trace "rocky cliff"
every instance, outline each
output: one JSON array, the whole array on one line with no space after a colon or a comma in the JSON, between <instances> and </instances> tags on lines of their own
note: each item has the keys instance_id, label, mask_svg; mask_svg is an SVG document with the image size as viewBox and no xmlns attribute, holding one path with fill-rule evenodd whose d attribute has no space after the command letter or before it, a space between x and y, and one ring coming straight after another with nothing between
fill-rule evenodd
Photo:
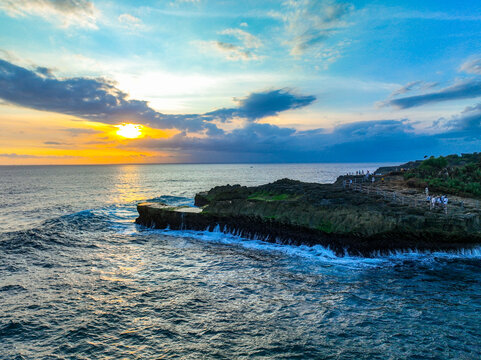
<instances>
[{"instance_id":1,"label":"rocky cliff","mask_svg":"<svg viewBox=\"0 0 481 360\"><path fill-rule=\"evenodd\" d=\"M425 250L450 250L473 247L481 243L481 229L480 214L475 211L454 212L446 214L442 211L433 211L426 207L414 207L388 201L382 196L370 195L344 188L340 178L335 184L306 183L287 179L283 179L270 184L254 187L245 187L237 185L216 187L206 192L197 194L195 200L196 208L174 208L158 203L146 203L138 205L139 217L136 223L161 228L169 226L173 229L211 230L218 226L221 231L236 233L249 238L261 238L272 242L313 245L318 244L329 247L339 254L349 253L355 255L369 256L375 253L386 253L391 251L412 249Z\"/></svg>"}]
</instances>

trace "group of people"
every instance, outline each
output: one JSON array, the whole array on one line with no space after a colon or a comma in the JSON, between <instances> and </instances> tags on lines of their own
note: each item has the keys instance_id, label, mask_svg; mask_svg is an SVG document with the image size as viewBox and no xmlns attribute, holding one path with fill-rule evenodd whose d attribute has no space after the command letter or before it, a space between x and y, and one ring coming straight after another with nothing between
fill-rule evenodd
<instances>
[{"instance_id":1,"label":"group of people","mask_svg":"<svg viewBox=\"0 0 481 360\"><path fill-rule=\"evenodd\" d=\"M440 207L444 208L445 212L447 212L447 207L449 200L447 196L446 195L436 196L430 196L428 187L426 187L425 190L426 196L426 200L429 204L430 205L430 209L435 209L436 207Z\"/></svg>"},{"instance_id":2,"label":"group of people","mask_svg":"<svg viewBox=\"0 0 481 360\"><path fill-rule=\"evenodd\" d=\"M343 186L344 188L348 187L351 188L353 183L353 180L351 179L347 179L349 180L343 180ZM370 181L373 186L376 180L374 176L375 175L367 174L366 177L366 181L369 181L369 176L371 176L371 177ZM381 183L384 184L384 177L381 178Z\"/></svg>"},{"instance_id":3,"label":"group of people","mask_svg":"<svg viewBox=\"0 0 481 360\"><path fill-rule=\"evenodd\" d=\"M428 187L425 188L426 200L428 203L431 210L438 208L443 208L447 215L447 208L449 201L448 197L446 195L436 196L430 196ZM353 184L353 179L343 179L343 187L346 188L346 187L351 188ZM375 179L374 175L369 173L369 170L365 173L367 180L371 176L371 181L374 186ZM384 177L382 177L380 181L384 184ZM356 175L359 175L359 172L356 172ZM362 172L361 171L361 175L365 175ZM394 196L396 194L394 191Z\"/></svg>"},{"instance_id":4,"label":"group of people","mask_svg":"<svg viewBox=\"0 0 481 360\"><path fill-rule=\"evenodd\" d=\"M430 202L430 207L431 209L436 207L437 206L447 207L449 200L447 196L445 195L441 195L443 196L436 196L430 197L432 196L427 196L427 201Z\"/></svg>"},{"instance_id":5,"label":"group of people","mask_svg":"<svg viewBox=\"0 0 481 360\"><path fill-rule=\"evenodd\" d=\"M367 169L365 173L364 170L359 170L354 173L355 172L349 172L345 175L348 176L353 176L366 175L366 177L369 177L370 175L370 171L368 170Z\"/></svg>"}]
</instances>

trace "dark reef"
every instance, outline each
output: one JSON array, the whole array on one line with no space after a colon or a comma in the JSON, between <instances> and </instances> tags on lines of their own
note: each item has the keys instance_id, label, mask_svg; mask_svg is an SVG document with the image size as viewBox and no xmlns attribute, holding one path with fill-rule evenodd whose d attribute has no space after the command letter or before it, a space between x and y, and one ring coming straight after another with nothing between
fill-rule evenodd
<instances>
[{"instance_id":1,"label":"dark reef","mask_svg":"<svg viewBox=\"0 0 481 360\"><path fill-rule=\"evenodd\" d=\"M276 243L311 246L318 244L329 248L339 255L346 254L368 256L412 249L434 251L449 251L473 247L481 243L481 230L480 213L475 209L462 207L462 211L454 211L455 205L450 205L452 210L448 213L441 209L430 210L428 205L415 206L389 200L383 190L389 187L390 181L395 184L395 177L386 178L386 184L377 179L376 185L365 184L364 189L372 188L370 193L354 190L345 185L348 180L354 178L357 184L363 177L341 177L333 184L306 183L287 179L279 180L273 183L254 187L235 185L219 186L195 196L195 207L173 207L159 203L142 203L138 205L139 216L136 223L157 228L201 230L212 230L217 227L220 231L238 234L247 238L257 238ZM421 202L423 195L409 188L404 196L419 197Z\"/></svg>"}]
</instances>

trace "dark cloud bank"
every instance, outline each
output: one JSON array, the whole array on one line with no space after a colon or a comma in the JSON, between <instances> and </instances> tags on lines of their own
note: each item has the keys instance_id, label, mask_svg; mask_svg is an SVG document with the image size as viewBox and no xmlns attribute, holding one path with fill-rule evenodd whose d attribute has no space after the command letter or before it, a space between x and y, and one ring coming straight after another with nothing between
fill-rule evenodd
<instances>
[{"instance_id":1,"label":"dark cloud bank","mask_svg":"<svg viewBox=\"0 0 481 360\"><path fill-rule=\"evenodd\" d=\"M302 131L257 122L264 117L276 115L283 111L300 108L311 104L316 100L314 96L298 95L290 89L281 89L252 93L243 99L236 99L237 107L220 109L204 114L169 115L160 113L149 107L148 102L129 99L127 94L117 89L113 83L103 79L76 78L56 79L48 69L37 68L35 72L0 59L0 99L10 103L30 108L67 114L94 121L116 124L123 121L136 122L159 128L176 128L182 132L169 139L139 139L131 142L130 146L138 148L176 151L184 161L201 162L344 162L399 161L421 158L425 155L479 151L481 132L481 105L468 108L457 117L439 122L436 135L415 133L409 120L390 120L358 122L337 126L331 131L321 129ZM427 100L414 97L392 100L396 106L405 108L460 95L464 90L475 95L480 84L473 83L445 89L432 94ZM229 122L235 118L244 118L246 125L230 132L223 132L212 121ZM207 137L192 136L192 133L205 133Z\"/></svg>"},{"instance_id":2,"label":"dark cloud bank","mask_svg":"<svg viewBox=\"0 0 481 360\"><path fill-rule=\"evenodd\" d=\"M288 89L275 90L262 93L254 93L246 98L238 100L239 106L235 108L218 110L205 114L191 114L175 115L163 114L151 108L146 101L128 99L128 95L115 87L115 84L104 79L77 78L59 79L54 77L49 69L38 67L35 71L29 70L0 59L0 98L10 103L34 109L55 112L72 115L93 121L116 124L125 120L163 128L173 128L196 132L205 130L217 133L222 132L211 123L214 120L228 121L235 117L243 117L252 121L284 111L298 108L311 104L316 98L312 96L301 96L294 94Z\"/></svg>"},{"instance_id":3,"label":"dark cloud bank","mask_svg":"<svg viewBox=\"0 0 481 360\"><path fill-rule=\"evenodd\" d=\"M166 140L144 139L136 141L135 146L150 149L171 150L190 155L189 159L194 162L378 162L405 161L421 158L425 155L433 155L479 151L481 135L481 113L467 114L451 122L450 128L443 132L432 135L415 133L407 120L392 120L357 122L339 126L330 132L320 129L305 131L283 128L268 124L250 123L245 127L220 136L205 138L196 138L180 134Z\"/></svg>"},{"instance_id":4,"label":"dark cloud bank","mask_svg":"<svg viewBox=\"0 0 481 360\"><path fill-rule=\"evenodd\" d=\"M395 107L403 109L415 107L427 104L455 100L476 98L481 96L481 80L471 79L461 83L442 89L438 91L419 95L405 97L389 101L388 104Z\"/></svg>"},{"instance_id":5,"label":"dark cloud bank","mask_svg":"<svg viewBox=\"0 0 481 360\"><path fill-rule=\"evenodd\" d=\"M274 116L283 111L300 108L309 105L317 99L313 96L301 96L292 94L288 89L281 89L260 93L251 93L248 97L238 100L239 105L237 108L221 109L206 114L217 118L222 121L228 121L234 117L243 118L253 121L270 116Z\"/></svg>"},{"instance_id":6,"label":"dark cloud bank","mask_svg":"<svg viewBox=\"0 0 481 360\"><path fill-rule=\"evenodd\" d=\"M468 99L481 97L481 79L476 75L481 75L481 58L472 58L461 65L460 71L470 75L471 77L455 84L436 91L427 92L419 95L408 96L401 98L392 99L384 103L384 105L389 105L396 108L405 109L430 104L448 101ZM400 95L413 90L427 90L437 86L439 83L428 83L418 80L407 84L392 94L393 97Z\"/></svg>"}]
</instances>

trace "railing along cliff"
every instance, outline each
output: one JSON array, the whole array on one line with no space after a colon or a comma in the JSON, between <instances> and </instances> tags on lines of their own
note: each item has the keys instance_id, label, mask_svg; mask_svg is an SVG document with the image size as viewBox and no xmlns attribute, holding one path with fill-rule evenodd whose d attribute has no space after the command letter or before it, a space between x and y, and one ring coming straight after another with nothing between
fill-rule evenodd
<instances>
[{"instance_id":1,"label":"railing along cliff","mask_svg":"<svg viewBox=\"0 0 481 360\"><path fill-rule=\"evenodd\" d=\"M384 185L371 184L360 182L349 183L345 181L343 184L343 188L361 192L369 196L373 196L380 197L387 201L402 205L419 208L424 208L435 211L438 210L443 210L447 213L448 208L450 213L456 212L465 213L471 211L480 211L480 201L473 199L452 200L451 197L446 207L444 204L436 204L432 206L431 202L427 200L427 196L421 192L414 195L407 195L393 189L386 189Z\"/></svg>"}]
</instances>

